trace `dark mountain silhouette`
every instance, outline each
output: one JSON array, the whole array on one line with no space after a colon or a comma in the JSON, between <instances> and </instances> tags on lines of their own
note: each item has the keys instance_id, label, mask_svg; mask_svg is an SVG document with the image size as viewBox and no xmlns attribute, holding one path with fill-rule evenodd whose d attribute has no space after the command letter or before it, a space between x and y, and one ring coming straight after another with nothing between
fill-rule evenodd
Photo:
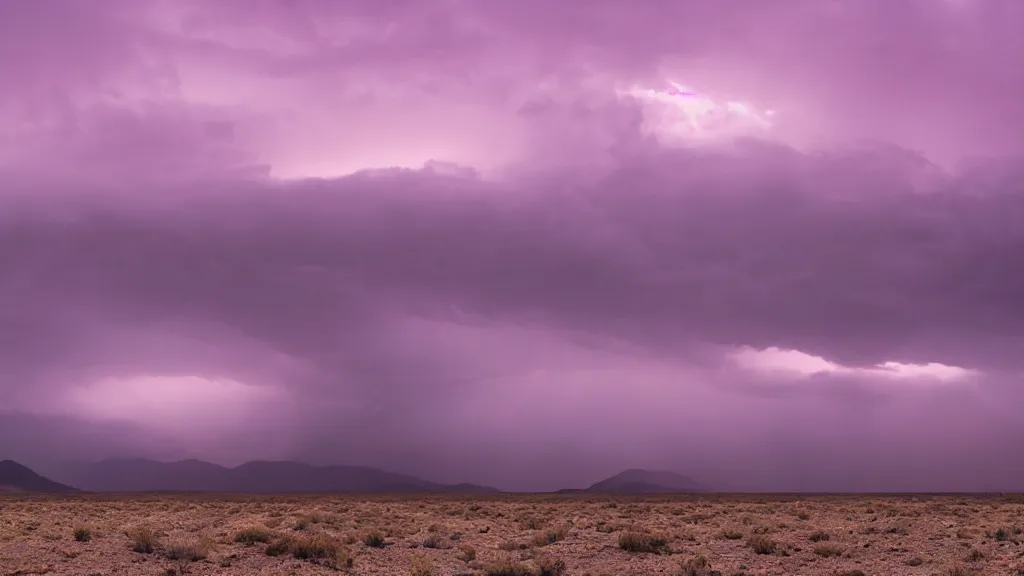
<instances>
[{"instance_id":1,"label":"dark mountain silhouette","mask_svg":"<svg viewBox=\"0 0 1024 576\"><path fill-rule=\"evenodd\" d=\"M325 493L336 492L381 493L459 492L478 493L500 492L494 488L465 484L451 486L434 483L415 477L364 467L340 466L318 466L286 461L253 461L231 468L197 460L162 462L145 459L115 459L91 463L67 464L55 475L93 492L150 492L163 491L186 492L287 493Z\"/></svg>"},{"instance_id":2,"label":"dark mountain silhouette","mask_svg":"<svg viewBox=\"0 0 1024 576\"><path fill-rule=\"evenodd\" d=\"M476 494L499 493L502 491L495 488L487 486L483 486L469 483L460 483L458 484L445 486L447 492L450 492L462 494Z\"/></svg>"},{"instance_id":3,"label":"dark mountain silhouette","mask_svg":"<svg viewBox=\"0 0 1024 576\"><path fill-rule=\"evenodd\" d=\"M650 471L638 469L629 469L592 485L584 490L585 492L598 493L637 493L641 494L660 493L688 493L711 492L713 489L690 478L676 473L663 471Z\"/></svg>"},{"instance_id":4,"label":"dark mountain silhouette","mask_svg":"<svg viewBox=\"0 0 1024 576\"><path fill-rule=\"evenodd\" d=\"M48 493L77 492L77 489L48 479L36 473L31 469L11 460L2 460L0 464L0 492L39 492Z\"/></svg>"}]
</instances>

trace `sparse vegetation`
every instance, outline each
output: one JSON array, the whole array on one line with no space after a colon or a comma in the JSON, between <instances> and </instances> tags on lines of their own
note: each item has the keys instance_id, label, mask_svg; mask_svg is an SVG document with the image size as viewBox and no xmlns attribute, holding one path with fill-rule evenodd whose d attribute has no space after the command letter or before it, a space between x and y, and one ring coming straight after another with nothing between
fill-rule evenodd
<instances>
[{"instance_id":1,"label":"sparse vegetation","mask_svg":"<svg viewBox=\"0 0 1024 576\"><path fill-rule=\"evenodd\" d=\"M352 567L354 560L342 542L325 534L311 534L313 535L290 536L283 536L271 542L265 551L268 556L277 556L290 555L296 559L320 563L333 568L343 569Z\"/></svg>"},{"instance_id":2,"label":"sparse vegetation","mask_svg":"<svg viewBox=\"0 0 1024 576\"><path fill-rule=\"evenodd\" d=\"M618 544L620 548L628 552L635 553L660 553L664 551L668 541L665 538L648 533L631 531L621 534L618 540Z\"/></svg>"},{"instance_id":3,"label":"sparse vegetation","mask_svg":"<svg viewBox=\"0 0 1024 576\"><path fill-rule=\"evenodd\" d=\"M75 541L82 542L87 542L91 541L92 537L92 532L90 528L83 525L79 525L74 527L73 532L73 536Z\"/></svg>"},{"instance_id":4,"label":"sparse vegetation","mask_svg":"<svg viewBox=\"0 0 1024 576\"><path fill-rule=\"evenodd\" d=\"M712 576L711 562L703 555L698 556L685 559L680 563L679 576Z\"/></svg>"},{"instance_id":5,"label":"sparse vegetation","mask_svg":"<svg viewBox=\"0 0 1024 576\"><path fill-rule=\"evenodd\" d=\"M536 559L537 569L536 576L564 576L567 568L566 564L562 559L549 556L542 556Z\"/></svg>"},{"instance_id":6,"label":"sparse vegetation","mask_svg":"<svg viewBox=\"0 0 1024 576\"><path fill-rule=\"evenodd\" d=\"M554 529L548 529L534 536L530 543L537 547L541 547L556 543L561 540L565 539L568 533L568 527L562 526Z\"/></svg>"},{"instance_id":7,"label":"sparse vegetation","mask_svg":"<svg viewBox=\"0 0 1024 576\"><path fill-rule=\"evenodd\" d=\"M150 554L154 552L157 542L157 537L154 531L147 527L137 527L128 531L126 534L131 541L131 550L138 553Z\"/></svg>"},{"instance_id":8,"label":"sparse vegetation","mask_svg":"<svg viewBox=\"0 0 1024 576\"><path fill-rule=\"evenodd\" d=\"M265 550L266 556L279 556L287 554L291 549L291 537L280 537L270 542Z\"/></svg>"},{"instance_id":9,"label":"sparse vegetation","mask_svg":"<svg viewBox=\"0 0 1024 576\"><path fill-rule=\"evenodd\" d=\"M777 543L774 540L762 535L757 534L752 536L747 540L747 544L756 554L763 555L773 554L777 551L778 547Z\"/></svg>"},{"instance_id":10,"label":"sparse vegetation","mask_svg":"<svg viewBox=\"0 0 1024 576\"><path fill-rule=\"evenodd\" d=\"M268 543L273 539L274 534L270 529L259 526L250 526L239 531L235 536L234 541L240 543L251 546L257 543Z\"/></svg>"},{"instance_id":11,"label":"sparse vegetation","mask_svg":"<svg viewBox=\"0 0 1024 576\"><path fill-rule=\"evenodd\" d=\"M169 559L193 562L205 559L208 555L213 544L207 540L195 539L190 538L176 540L168 543L164 549L164 555Z\"/></svg>"},{"instance_id":12,"label":"sparse vegetation","mask_svg":"<svg viewBox=\"0 0 1024 576\"><path fill-rule=\"evenodd\" d=\"M467 546L461 547L457 558L462 561L467 563L472 561L476 559L476 551L473 547Z\"/></svg>"},{"instance_id":13,"label":"sparse vegetation","mask_svg":"<svg viewBox=\"0 0 1024 576\"><path fill-rule=\"evenodd\" d=\"M814 547L813 551L815 555L826 558L833 557L837 557L843 555L843 549L838 546L825 544L827 545L819 545Z\"/></svg>"},{"instance_id":14,"label":"sparse vegetation","mask_svg":"<svg viewBox=\"0 0 1024 576\"><path fill-rule=\"evenodd\" d=\"M0 495L0 565L13 574L115 574L149 565L148 574L299 574L297 560L336 570L416 576L570 576L662 573L666 576L747 576L764 573L844 576L919 573L923 576L976 576L1021 573L1019 499L957 496L883 497L845 496L800 497L798 508L790 497L756 496L677 497L673 496L574 498L519 496L472 499L452 495L398 496L169 496L117 497L84 495L69 499Z\"/></svg>"},{"instance_id":15,"label":"sparse vegetation","mask_svg":"<svg viewBox=\"0 0 1024 576\"><path fill-rule=\"evenodd\" d=\"M385 546L385 537L380 533L375 531L366 534L363 538L363 542L366 546L376 548L380 548Z\"/></svg>"},{"instance_id":16,"label":"sparse vegetation","mask_svg":"<svg viewBox=\"0 0 1024 576\"><path fill-rule=\"evenodd\" d=\"M436 568L433 562L430 558L423 556L414 556L411 560L411 564L409 572L409 576L436 576L437 572Z\"/></svg>"},{"instance_id":17,"label":"sparse vegetation","mask_svg":"<svg viewBox=\"0 0 1024 576\"><path fill-rule=\"evenodd\" d=\"M427 538L423 540L422 545L424 548L435 549L444 549L451 548L451 545L447 542L449 541L436 533L434 534L430 534ZM367 545L372 545L368 543Z\"/></svg>"},{"instance_id":18,"label":"sparse vegetation","mask_svg":"<svg viewBox=\"0 0 1024 576\"><path fill-rule=\"evenodd\" d=\"M484 571L486 576L535 576L534 571L523 564L509 558L502 558L487 565Z\"/></svg>"}]
</instances>

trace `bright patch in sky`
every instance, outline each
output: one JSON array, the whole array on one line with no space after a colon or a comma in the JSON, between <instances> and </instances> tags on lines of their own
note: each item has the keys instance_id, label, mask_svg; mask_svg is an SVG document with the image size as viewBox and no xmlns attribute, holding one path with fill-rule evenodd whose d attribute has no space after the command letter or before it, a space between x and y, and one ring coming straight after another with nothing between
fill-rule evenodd
<instances>
[{"instance_id":1,"label":"bright patch in sky","mask_svg":"<svg viewBox=\"0 0 1024 576\"><path fill-rule=\"evenodd\" d=\"M134 378L112 378L99 381L84 387L71 389L66 403L78 413L95 419L131 421L159 428L202 431L211 428L229 428L244 424L246 419L259 409L278 404L281 394L274 388L251 386L230 379L209 379L196 376L179 376L167 377L145 376Z\"/></svg>"},{"instance_id":2,"label":"bright patch in sky","mask_svg":"<svg viewBox=\"0 0 1024 576\"><path fill-rule=\"evenodd\" d=\"M788 350L772 347L762 350L758 350L751 348L745 348L734 354L734 360L744 368L761 371L793 372L805 375L810 375L840 371L843 367L828 361L823 358L804 353L796 350Z\"/></svg>"},{"instance_id":3,"label":"bright patch in sky","mask_svg":"<svg viewBox=\"0 0 1024 576\"><path fill-rule=\"evenodd\" d=\"M761 110L749 102L721 100L678 83L670 82L668 88L658 89L635 87L619 91L620 96L631 96L649 105L644 108L645 127L665 143L689 143L701 141L725 140L738 137L764 135L774 127L775 112L771 110Z\"/></svg>"},{"instance_id":4,"label":"bright patch in sky","mask_svg":"<svg viewBox=\"0 0 1024 576\"><path fill-rule=\"evenodd\" d=\"M909 364L894 362L884 362L868 368L859 368L844 366L804 352L771 347L759 350L754 348L745 347L731 355L732 359L741 367L752 371L784 373L811 376L826 374L842 374L854 376L889 378L905 380L959 381L974 375L973 371L958 367L938 363L916 364Z\"/></svg>"}]
</instances>

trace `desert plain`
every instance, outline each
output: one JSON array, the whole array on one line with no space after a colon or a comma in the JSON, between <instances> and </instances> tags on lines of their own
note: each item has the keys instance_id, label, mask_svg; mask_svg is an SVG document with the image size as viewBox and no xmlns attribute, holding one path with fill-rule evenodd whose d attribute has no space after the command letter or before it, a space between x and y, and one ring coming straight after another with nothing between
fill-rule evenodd
<instances>
[{"instance_id":1,"label":"desert plain","mask_svg":"<svg viewBox=\"0 0 1024 576\"><path fill-rule=\"evenodd\" d=\"M0 575L151 576L232 574L252 576L326 574L440 576L450 575L521 576L773 575L898 576L1024 575L1024 497L935 495L854 496L730 495L654 496L537 495L297 496L171 495L10 495L0 496Z\"/></svg>"}]
</instances>

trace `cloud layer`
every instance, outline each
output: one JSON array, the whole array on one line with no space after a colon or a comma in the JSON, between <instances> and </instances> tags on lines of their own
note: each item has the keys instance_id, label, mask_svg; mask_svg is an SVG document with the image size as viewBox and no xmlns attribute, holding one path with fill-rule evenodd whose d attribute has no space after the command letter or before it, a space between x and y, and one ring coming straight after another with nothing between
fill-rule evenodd
<instances>
[{"instance_id":1,"label":"cloud layer","mask_svg":"<svg viewBox=\"0 0 1024 576\"><path fill-rule=\"evenodd\" d=\"M478 481L523 490L581 485L626 467L673 468L733 489L1008 489L1021 471L992 457L1020 447L1024 432L1010 408L1020 399L1024 233L1024 132L1024 73L1011 62L1024 49L1014 27L1024 18L1019 2L853 1L575 3L361 2L103 2L88 12L68 0L0 4L0 84L15 87L0 98L0 384L10 428L27 432L49 418L58 429L95 429L89 454L189 455L225 461L272 457L375 465L445 481ZM42 439L37 450L0 445L41 459L67 456ZM114 441L124 426L144 431L139 442Z\"/></svg>"}]
</instances>

